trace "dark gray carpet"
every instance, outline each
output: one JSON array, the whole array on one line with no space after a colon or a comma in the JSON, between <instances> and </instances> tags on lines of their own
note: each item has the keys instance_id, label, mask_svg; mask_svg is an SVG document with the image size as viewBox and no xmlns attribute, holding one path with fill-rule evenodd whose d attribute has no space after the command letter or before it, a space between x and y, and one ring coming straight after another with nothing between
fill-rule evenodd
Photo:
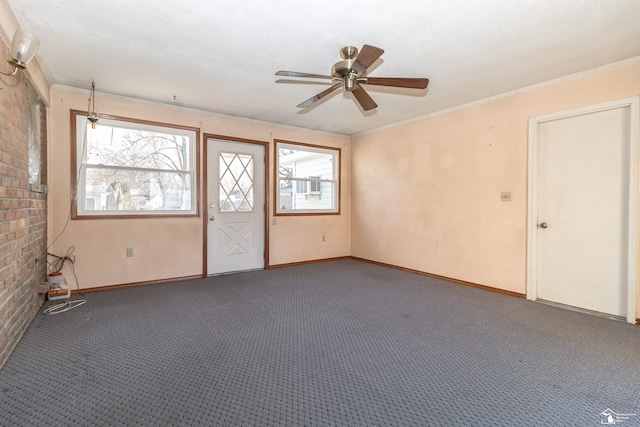
<instances>
[{"instance_id":1,"label":"dark gray carpet","mask_svg":"<svg viewBox=\"0 0 640 427\"><path fill-rule=\"evenodd\" d=\"M596 426L605 421L603 410L629 415L624 426L640 425L640 328L627 324L351 260L345 260L84 295L88 303L70 312L54 316L38 315L0 373L0 425L98 425L157 426L167 425L276 426L570 426Z\"/></svg>"}]
</instances>

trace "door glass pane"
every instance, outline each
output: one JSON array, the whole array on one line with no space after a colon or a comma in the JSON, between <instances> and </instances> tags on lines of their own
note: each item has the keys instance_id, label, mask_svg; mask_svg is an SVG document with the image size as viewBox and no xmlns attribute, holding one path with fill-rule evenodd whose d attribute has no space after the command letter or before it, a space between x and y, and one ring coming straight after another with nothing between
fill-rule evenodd
<instances>
[{"instance_id":1,"label":"door glass pane","mask_svg":"<svg viewBox=\"0 0 640 427\"><path fill-rule=\"evenodd\" d=\"M252 155L248 155L235 153L220 153L219 164L220 178L219 196L220 200L219 204L221 212L252 212L254 209L254 160Z\"/></svg>"}]
</instances>

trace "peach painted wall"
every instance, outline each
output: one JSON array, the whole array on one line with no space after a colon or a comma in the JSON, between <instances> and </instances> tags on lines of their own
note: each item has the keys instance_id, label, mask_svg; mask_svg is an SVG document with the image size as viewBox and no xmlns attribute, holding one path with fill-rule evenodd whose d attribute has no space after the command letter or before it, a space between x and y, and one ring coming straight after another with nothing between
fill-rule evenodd
<instances>
[{"instance_id":1,"label":"peach painted wall","mask_svg":"<svg viewBox=\"0 0 640 427\"><path fill-rule=\"evenodd\" d=\"M636 61L625 66L560 82L418 121L351 138L352 168L352 234L351 255L358 257L524 294L526 279L527 172L528 121L531 117L640 95L640 62ZM507 191L512 193L512 202L501 202L500 193Z\"/></svg>"},{"instance_id":2,"label":"peach painted wall","mask_svg":"<svg viewBox=\"0 0 640 427\"><path fill-rule=\"evenodd\" d=\"M53 88L51 92L49 154L49 244L53 243L49 251L56 254L64 254L70 246L74 246L77 260L75 269L80 287L86 288L160 280L199 275L203 274L203 218L172 219L168 218L146 219L74 220L67 223L70 207L70 109L86 110L88 93L72 91L62 88ZM209 133L270 142L269 154L271 170L269 176L273 177L273 139L281 139L342 148L342 213L338 216L278 217L276 226L271 224L273 208L269 205L270 265L350 255L350 164L349 139L345 137L226 117L125 99L97 95L96 106L100 113L200 128L201 134ZM76 284L71 270L68 266L62 271L75 289ZM134 247L134 257L126 258L126 247ZM326 234L326 242L322 242L321 235ZM269 201L274 198L269 192Z\"/></svg>"}]
</instances>

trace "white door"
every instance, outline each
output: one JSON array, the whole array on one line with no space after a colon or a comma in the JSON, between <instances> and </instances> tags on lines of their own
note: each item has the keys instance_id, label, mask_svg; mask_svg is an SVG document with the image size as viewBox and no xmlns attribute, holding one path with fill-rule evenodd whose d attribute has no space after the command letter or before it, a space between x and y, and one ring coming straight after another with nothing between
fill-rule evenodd
<instances>
[{"instance_id":1,"label":"white door","mask_svg":"<svg viewBox=\"0 0 640 427\"><path fill-rule=\"evenodd\" d=\"M234 142L213 139L207 139L207 237L207 274L211 275L264 268L265 260L265 169L265 146L257 144Z\"/></svg>"},{"instance_id":2,"label":"white door","mask_svg":"<svg viewBox=\"0 0 640 427\"><path fill-rule=\"evenodd\" d=\"M630 285L630 271L635 270L635 226L629 227L635 220L635 207L629 209L636 178L631 178L633 169L637 169L637 160L632 160L630 114L630 105L615 107L537 122L537 165L531 169L537 170L534 199L529 199L537 210L530 213L535 221L532 239L538 246L530 249L536 251L534 271L536 298L617 316L626 316L629 308L629 286L635 287L635 277Z\"/></svg>"}]
</instances>

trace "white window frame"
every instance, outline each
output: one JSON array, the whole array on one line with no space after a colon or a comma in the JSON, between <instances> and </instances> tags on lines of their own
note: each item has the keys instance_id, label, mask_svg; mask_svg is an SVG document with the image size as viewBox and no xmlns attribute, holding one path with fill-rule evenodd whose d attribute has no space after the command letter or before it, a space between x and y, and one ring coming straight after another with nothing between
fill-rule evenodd
<instances>
[{"instance_id":1,"label":"white window frame","mask_svg":"<svg viewBox=\"0 0 640 427\"><path fill-rule=\"evenodd\" d=\"M72 136L73 142L72 163L76 174L72 178L73 195L72 200L72 219L109 218L174 217L198 216L199 209L198 202L198 196L199 180L198 173L199 151L198 147L199 135L199 129L155 122L141 121L121 117L109 116L100 117L99 125L104 125L135 130L156 132L184 136L189 139L188 155L189 161L188 171L174 171L166 169L156 169L128 167L87 163L87 143L86 132L92 131L85 112L72 110ZM98 169L131 170L138 170L144 172L181 173L187 175L191 184L190 189L190 209L153 210L86 210L86 171L91 168Z\"/></svg>"},{"instance_id":2,"label":"white window frame","mask_svg":"<svg viewBox=\"0 0 640 427\"><path fill-rule=\"evenodd\" d=\"M341 148L321 146L296 142L278 140L274 140L275 159L274 216L281 216L310 215L340 215L340 172ZM322 179L317 176L297 177L280 177L280 149L286 149L316 153L327 154L332 156L332 179ZM304 182L305 195L310 196L320 196L320 192L311 192L314 183L318 186L325 184L329 184L333 186L331 205L330 209L281 209L280 195L281 181L291 181L296 188L299 182Z\"/></svg>"}]
</instances>

